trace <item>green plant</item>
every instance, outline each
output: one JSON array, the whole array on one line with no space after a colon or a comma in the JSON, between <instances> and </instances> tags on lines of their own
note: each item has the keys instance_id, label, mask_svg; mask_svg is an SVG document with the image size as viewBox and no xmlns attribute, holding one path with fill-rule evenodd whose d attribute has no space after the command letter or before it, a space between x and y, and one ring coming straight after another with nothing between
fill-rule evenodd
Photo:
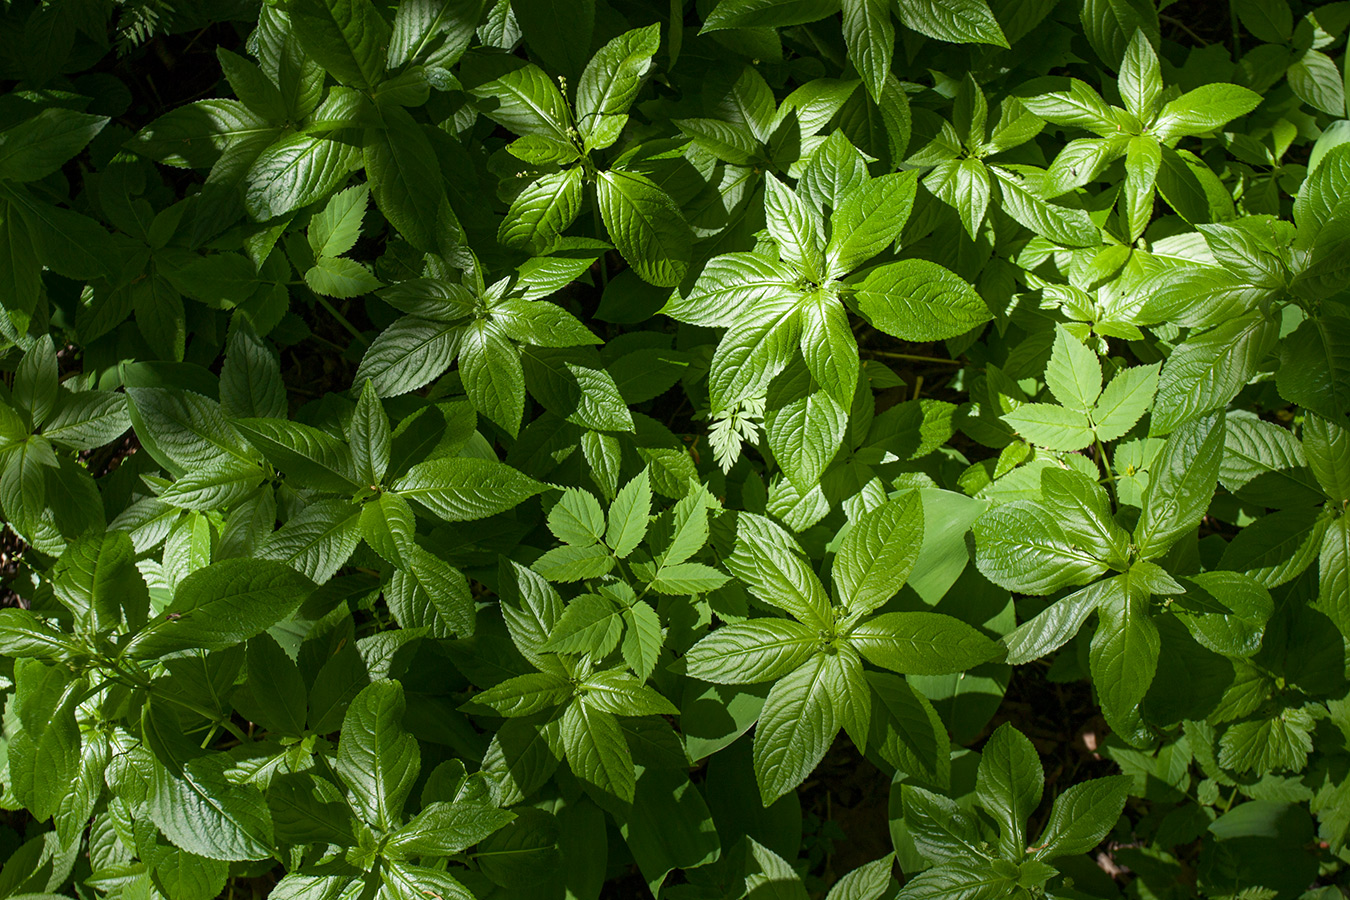
<instances>
[{"instance_id":1,"label":"green plant","mask_svg":"<svg viewBox=\"0 0 1350 900\"><path fill-rule=\"evenodd\" d=\"M1170 897L1333 900L1350 894L1350 118L1345 92L1350 2L1233 0L1222 17L1170 0L284 0L236 3L8 0L0 11L0 465L0 900L366 900L638 897L680 900Z\"/></svg>"}]
</instances>

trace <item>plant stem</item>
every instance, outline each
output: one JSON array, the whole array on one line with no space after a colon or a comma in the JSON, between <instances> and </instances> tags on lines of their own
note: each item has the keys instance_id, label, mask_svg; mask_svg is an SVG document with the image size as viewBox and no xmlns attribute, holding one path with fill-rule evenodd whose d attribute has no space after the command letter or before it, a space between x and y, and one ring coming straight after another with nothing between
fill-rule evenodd
<instances>
[{"instance_id":1,"label":"plant stem","mask_svg":"<svg viewBox=\"0 0 1350 900\"><path fill-rule=\"evenodd\" d=\"M1105 478L1114 508L1119 506L1114 473L1107 456L1105 448L1100 439L1094 434L1094 440L1098 457L1098 462L1105 474Z\"/></svg>"},{"instance_id":2,"label":"plant stem","mask_svg":"<svg viewBox=\"0 0 1350 900\"><path fill-rule=\"evenodd\" d=\"M870 354L887 358L961 366L967 365L964 361L928 356L898 353L881 350L867 350Z\"/></svg>"},{"instance_id":3,"label":"plant stem","mask_svg":"<svg viewBox=\"0 0 1350 900\"><path fill-rule=\"evenodd\" d=\"M319 294L315 294L322 306L350 333L364 346L368 346L370 341L344 316L331 304L327 298Z\"/></svg>"}]
</instances>

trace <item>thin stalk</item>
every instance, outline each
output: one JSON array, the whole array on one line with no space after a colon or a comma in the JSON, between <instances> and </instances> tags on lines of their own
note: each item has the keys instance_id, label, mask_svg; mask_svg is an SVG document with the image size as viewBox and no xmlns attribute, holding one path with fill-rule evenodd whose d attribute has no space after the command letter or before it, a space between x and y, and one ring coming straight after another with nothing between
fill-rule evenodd
<instances>
[{"instance_id":1,"label":"thin stalk","mask_svg":"<svg viewBox=\"0 0 1350 900\"><path fill-rule=\"evenodd\" d=\"M964 361L928 356L899 353L881 350L867 350L870 354L887 358L961 366L967 365Z\"/></svg>"},{"instance_id":2,"label":"thin stalk","mask_svg":"<svg viewBox=\"0 0 1350 900\"><path fill-rule=\"evenodd\" d=\"M356 327L331 304L327 298L319 294L315 294L322 306L350 333L364 346L368 346L370 342Z\"/></svg>"},{"instance_id":3,"label":"thin stalk","mask_svg":"<svg viewBox=\"0 0 1350 900\"><path fill-rule=\"evenodd\" d=\"M1099 464L1104 472L1109 493L1114 507L1119 507L1115 476L1106 453L1105 447L1099 438L1094 433L1094 441L1097 452Z\"/></svg>"}]
</instances>

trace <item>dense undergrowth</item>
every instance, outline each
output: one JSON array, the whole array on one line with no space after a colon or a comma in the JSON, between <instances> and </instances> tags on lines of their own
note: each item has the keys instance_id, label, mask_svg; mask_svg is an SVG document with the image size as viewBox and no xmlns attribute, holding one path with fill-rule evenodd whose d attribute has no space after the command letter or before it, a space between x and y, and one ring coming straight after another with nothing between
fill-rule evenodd
<instances>
[{"instance_id":1,"label":"dense undergrowth","mask_svg":"<svg viewBox=\"0 0 1350 900\"><path fill-rule=\"evenodd\" d=\"M1218 898L1335 900L1350 893L1350 516L1350 142L1345 51L1350 2L1231 0L595 0L4 0L0 22L0 497L5 610L0 611L0 900L600 898Z\"/></svg>"}]
</instances>

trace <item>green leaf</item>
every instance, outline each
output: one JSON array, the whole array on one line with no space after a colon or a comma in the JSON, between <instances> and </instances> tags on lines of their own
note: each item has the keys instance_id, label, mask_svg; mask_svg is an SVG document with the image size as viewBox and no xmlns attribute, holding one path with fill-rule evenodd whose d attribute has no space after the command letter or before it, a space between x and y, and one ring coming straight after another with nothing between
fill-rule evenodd
<instances>
[{"instance_id":1,"label":"green leaf","mask_svg":"<svg viewBox=\"0 0 1350 900\"><path fill-rule=\"evenodd\" d=\"M483 804L470 802L436 802L428 805L389 838L388 846L396 852L410 856L445 856L460 852L478 843L514 820L514 813Z\"/></svg>"},{"instance_id":2,"label":"green leaf","mask_svg":"<svg viewBox=\"0 0 1350 900\"><path fill-rule=\"evenodd\" d=\"M272 856L273 823L266 801L257 786L232 782L225 773L232 763L226 754L211 754L187 761L175 770L162 763L153 766L153 783L146 807L149 817L176 847L209 859L235 861L268 859Z\"/></svg>"},{"instance_id":3,"label":"green leaf","mask_svg":"<svg viewBox=\"0 0 1350 900\"><path fill-rule=\"evenodd\" d=\"M584 679L578 687L581 702L589 707L618 716L674 715L679 712L667 699L625 670L621 668L596 672Z\"/></svg>"},{"instance_id":4,"label":"green leaf","mask_svg":"<svg viewBox=\"0 0 1350 900\"><path fill-rule=\"evenodd\" d=\"M1097 355L1086 347L1081 341L1062 326L1056 326L1054 344L1045 374L1046 386L1062 405L1072 409L1087 410L1093 407L1102 389L1102 370Z\"/></svg>"},{"instance_id":5,"label":"green leaf","mask_svg":"<svg viewBox=\"0 0 1350 900\"><path fill-rule=\"evenodd\" d=\"M833 296L818 291L804 299L800 307L801 347L802 355L813 378L840 407L845 409L851 406L860 368L857 344L850 327L846 310Z\"/></svg>"},{"instance_id":6,"label":"green leaf","mask_svg":"<svg viewBox=\"0 0 1350 900\"><path fill-rule=\"evenodd\" d=\"M601 365L598 356L591 347L551 349L534 346L521 346L520 351L529 392L550 411L574 424L597 431L630 431L634 429L633 418L612 377Z\"/></svg>"},{"instance_id":7,"label":"green leaf","mask_svg":"<svg viewBox=\"0 0 1350 900\"><path fill-rule=\"evenodd\" d=\"M1324 536L1319 556L1319 592L1317 606L1334 620L1339 628L1343 629L1350 625L1350 521L1344 515L1328 525Z\"/></svg>"},{"instance_id":8,"label":"green leaf","mask_svg":"<svg viewBox=\"0 0 1350 900\"><path fill-rule=\"evenodd\" d=\"M646 534L650 515L652 498L649 473L646 469L620 490L610 508L605 539L617 558L626 558L635 550Z\"/></svg>"},{"instance_id":9,"label":"green leaf","mask_svg":"<svg viewBox=\"0 0 1350 900\"><path fill-rule=\"evenodd\" d=\"M827 655L818 654L774 684L767 697L755 731L753 746L754 769L762 801L765 807L796 787L813 771L824 756L842 724L835 709L835 698L829 694L826 673Z\"/></svg>"},{"instance_id":10,"label":"green leaf","mask_svg":"<svg viewBox=\"0 0 1350 900\"><path fill-rule=\"evenodd\" d=\"M305 272L305 283L316 293L331 297L345 299L361 297L380 288L382 284L367 267L355 261L344 258L328 258L324 257L317 260L315 265Z\"/></svg>"},{"instance_id":11,"label":"green leaf","mask_svg":"<svg viewBox=\"0 0 1350 900\"><path fill-rule=\"evenodd\" d=\"M1087 0L1081 7L1080 16L1085 35L1094 50L1108 66L1114 66L1127 51L1127 46L1133 35L1142 31L1149 40L1157 41L1159 37L1158 14L1151 3L1140 0Z\"/></svg>"},{"instance_id":12,"label":"green leaf","mask_svg":"<svg viewBox=\"0 0 1350 900\"><path fill-rule=\"evenodd\" d=\"M561 733L563 744L569 765L579 778L605 792L631 803L634 797L636 778L632 757L617 719L614 715L593 708L581 702L572 702L563 713Z\"/></svg>"},{"instance_id":13,"label":"green leaf","mask_svg":"<svg viewBox=\"0 0 1350 900\"><path fill-rule=\"evenodd\" d=\"M582 546L589 546L603 539L605 532L605 520L604 513L595 497L588 492L577 489L567 489L546 517L549 530L562 542Z\"/></svg>"},{"instance_id":14,"label":"green leaf","mask_svg":"<svg viewBox=\"0 0 1350 900\"><path fill-rule=\"evenodd\" d=\"M1331 58L1318 50L1309 48L1303 51L1286 70L1286 76L1289 86L1295 94L1311 106L1335 117L1345 116L1346 110L1346 97L1344 83L1338 66Z\"/></svg>"},{"instance_id":15,"label":"green leaf","mask_svg":"<svg viewBox=\"0 0 1350 900\"><path fill-rule=\"evenodd\" d=\"M991 186L988 168L981 160L967 158L938 163L925 179L924 184L939 199L956 210L967 235L974 241L984 222L990 198Z\"/></svg>"},{"instance_id":16,"label":"green leaf","mask_svg":"<svg viewBox=\"0 0 1350 900\"><path fill-rule=\"evenodd\" d=\"M52 665L26 658L15 665L16 710L20 726L8 743L9 783L16 799L36 816L48 817L57 812L77 775L80 761L81 736L75 713L88 681L75 677L62 665Z\"/></svg>"},{"instance_id":17,"label":"green leaf","mask_svg":"<svg viewBox=\"0 0 1350 900\"><path fill-rule=\"evenodd\" d=\"M1188 92L1164 105L1152 129L1160 142L1166 142L1182 136L1203 134L1215 130L1232 120L1251 112L1261 103L1262 97L1249 89L1230 84L1217 83L1204 85Z\"/></svg>"},{"instance_id":18,"label":"green leaf","mask_svg":"<svg viewBox=\"0 0 1350 900\"><path fill-rule=\"evenodd\" d=\"M795 670L821 649L819 635L805 625L787 620L762 619L720 626L689 650L685 657L690 677L719 684L753 684L777 680Z\"/></svg>"},{"instance_id":19,"label":"green leaf","mask_svg":"<svg viewBox=\"0 0 1350 900\"><path fill-rule=\"evenodd\" d=\"M391 447L391 436L389 419L371 383L367 381L363 387L348 429L354 464L358 480L372 486L380 484L388 467Z\"/></svg>"},{"instance_id":20,"label":"green leaf","mask_svg":"<svg viewBox=\"0 0 1350 900\"><path fill-rule=\"evenodd\" d=\"M1039 403L1024 403L1009 413L1004 414L1001 418L1028 442L1057 451L1072 451L1079 450L1091 444L1093 439L1093 430L1091 421L1085 413L1051 404Z\"/></svg>"},{"instance_id":21,"label":"green leaf","mask_svg":"<svg viewBox=\"0 0 1350 900\"><path fill-rule=\"evenodd\" d=\"M562 233L576 218L580 211L583 195L583 170L575 167L545 175L528 185L513 201L498 231L498 240L506 246L542 254L556 243Z\"/></svg>"},{"instance_id":22,"label":"green leaf","mask_svg":"<svg viewBox=\"0 0 1350 900\"><path fill-rule=\"evenodd\" d=\"M64 108L55 107L41 110L37 115L0 132L0 178L18 182L37 181L56 171L87 146L109 121L107 117L91 115Z\"/></svg>"},{"instance_id":23,"label":"green leaf","mask_svg":"<svg viewBox=\"0 0 1350 900\"><path fill-rule=\"evenodd\" d=\"M484 0L412 0L397 6L386 57L387 68L394 69L410 63L420 63L430 66L448 67L457 61L469 44L482 15Z\"/></svg>"},{"instance_id":24,"label":"green leaf","mask_svg":"<svg viewBox=\"0 0 1350 900\"><path fill-rule=\"evenodd\" d=\"M511 0L511 10L520 29L533 52L549 69L560 72L570 82L574 82L581 73L592 45L595 15L595 0L579 0L565 10L546 0Z\"/></svg>"},{"instance_id":25,"label":"green leaf","mask_svg":"<svg viewBox=\"0 0 1350 900\"><path fill-rule=\"evenodd\" d=\"M944 3L937 0L901 0L897 6L897 13L905 26L929 37L954 43L982 43L1005 47L1009 44L985 0L950 0Z\"/></svg>"},{"instance_id":26,"label":"green leaf","mask_svg":"<svg viewBox=\"0 0 1350 900\"><path fill-rule=\"evenodd\" d=\"M843 535L833 563L832 574L835 587L844 606L854 613L868 613L883 605L901 589L913 568L923 542L924 525L922 505L917 492L911 492L860 515Z\"/></svg>"},{"instance_id":27,"label":"green leaf","mask_svg":"<svg viewBox=\"0 0 1350 900\"><path fill-rule=\"evenodd\" d=\"M571 142L566 131L570 117L565 100L552 79L539 67L508 55L503 54L488 56L469 56L462 66L461 78L472 96L479 100L479 108L490 118L517 135L544 134L565 143Z\"/></svg>"},{"instance_id":28,"label":"green leaf","mask_svg":"<svg viewBox=\"0 0 1350 900\"><path fill-rule=\"evenodd\" d=\"M1315 415L1305 417L1303 436L1303 447L1309 465L1326 494L1335 501L1342 502L1350 499L1350 429L1331 420Z\"/></svg>"},{"instance_id":29,"label":"green leaf","mask_svg":"<svg viewBox=\"0 0 1350 900\"><path fill-rule=\"evenodd\" d=\"M432 459L416 464L403 476L392 483L389 488L408 499L416 501L446 522L462 522L488 517L512 508L544 490L546 486L499 462L467 457Z\"/></svg>"},{"instance_id":30,"label":"green leaf","mask_svg":"<svg viewBox=\"0 0 1350 900\"><path fill-rule=\"evenodd\" d=\"M555 674L541 673L529 673L508 679L475 694L471 701L471 706L485 706L506 717L523 717L567 703L574 695L574 686L567 679Z\"/></svg>"},{"instance_id":31,"label":"green leaf","mask_svg":"<svg viewBox=\"0 0 1350 900\"><path fill-rule=\"evenodd\" d=\"M891 883L891 872L894 861L893 853L853 869L838 880L826 896L826 900L874 900L883 896Z\"/></svg>"},{"instance_id":32,"label":"green leaf","mask_svg":"<svg viewBox=\"0 0 1350 900\"><path fill-rule=\"evenodd\" d=\"M287 116L286 103L280 91L258 65L222 47L216 49L217 58L231 88L239 99L251 110L263 116L269 121L284 121Z\"/></svg>"},{"instance_id":33,"label":"green leaf","mask_svg":"<svg viewBox=\"0 0 1350 900\"><path fill-rule=\"evenodd\" d=\"M1102 392L1090 413L1098 439L1104 443L1115 440L1125 435L1151 407L1158 385L1160 363L1148 366L1135 366L1120 371Z\"/></svg>"},{"instance_id":34,"label":"green leaf","mask_svg":"<svg viewBox=\"0 0 1350 900\"><path fill-rule=\"evenodd\" d=\"M371 379L378 394L383 397L397 396L424 386L444 372L459 350L464 329L458 325L405 315L378 335L367 349L354 377L358 383Z\"/></svg>"},{"instance_id":35,"label":"green leaf","mask_svg":"<svg viewBox=\"0 0 1350 900\"><path fill-rule=\"evenodd\" d=\"M987 859L987 854L980 848L979 827L973 814L959 806L955 801L917 786L907 784L902 787L904 818L917 849L927 858L940 863L963 860L972 862Z\"/></svg>"},{"instance_id":36,"label":"green leaf","mask_svg":"<svg viewBox=\"0 0 1350 900\"><path fill-rule=\"evenodd\" d=\"M622 612L625 628L620 650L625 660L639 678L648 679L653 672L664 642L665 637L658 614L646 602L639 602Z\"/></svg>"},{"instance_id":37,"label":"green leaf","mask_svg":"<svg viewBox=\"0 0 1350 900\"><path fill-rule=\"evenodd\" d=\"M125 652L134 658L154 658L178 650L192 648L211 650L224 649L248 640L295 611L315 587L312 582L282 563L252 559L227 559L190 573L180 584L171 603L130 641Z\"/></svg>"},{"instance_id":38,"label":"green leaf","mask_svg":"<svg viewBox=\"0 0 1350 900\"><path fill-rule=\"evenodd\" d=\"M1185 595L1174 600L1172 608L1200 644L1217 653L1235 657L1250 657L1260 649L1264 630L1274 610L1274 605L1268 590L1252 577L1235 572L1217 571L1196 574L1190 578Z\"/></svg>"},{"instance_id":39,"label":"green leaf","mask_svg":"<svg viewBox=\"0 0 1350 900\"><path fill-rule=\"evenodd\" d=\"M1084 247L1097 246L1101 241L1100 230L1084 210L1062 206L1048 202L1031 189L1030 181L1024 173L1029 167L1007 166L991 166L990 171L997 177L1003 210L1022 226L1045 238L1068 247Z\"/></svg>"},{"instance_id":40,"label":"green leaf","mask_svg":"<svg viewBox=\"0 0 1350 900\"><path fill-rule=\"evenodd\" d=\"M790 368L771 383L765 422L765 430L770 451L789 479L802 490L809 490L819 482L822 474L838 454L847 429L848 409L824 390L814 389L814 381L806 367Z\"/></svg>"},{"instance_id":41,"label":"green leaf","mask_svg":"<svg viewBox=\"0 0 1350 900\"><path fill-rule=\"evenodd\" d=\"M579 655L590 654L597 659L602 658L612 651L618 640L622 623L621 610L611 601L597 594L583 594L567 604L542 649L546 651Z\"/></svg>"},{"instance_id":42,"label":"green leaf","mask_svg":"<svg viewBox=\"0 0 1350 900\"><path fill-rule=\"evenodd\" d=\"M1127 109L1142 121L1150 121L1156 111L1158 101L1164 87L1158 57L1151 43L1142 30L1136 30L1127 47L1120 67L1118 87Z\"/></svg>"},{"instance_id":43,"label":"green leaf","mask_svg":"<svg viewBox=\"0 0 1350 900\"><path fill-rule=\"evenodd\" d=\"M993 658L1001 648L969 625L951 616L928 612L897 612L881 614L858 625L847 636L848 643L857 648L869 662L901 674L936 675L964 671Z\"/></svg>"},{"instance_id":44,"label":"green leaf","mask_svg":"<svg viewBox=\"0 0 1350 900\"><path fill-rule=\"evenodd\" d=\"M228 146L254 138L279 137L279 130L238 101L225 99L207 99L184 105L165 113L135 135L130 144L136 151L162 164L183 168L207 169L212 166Z\"/></svg>"},{"instance_id":45,"label":"green leaf","mask_svg":"<svg viewBox=\"0 0 1350 900\"><path fill-rule=\"evenodd\" d=\"M350 494L359 488L351 451L346 443L318 428L280 419L240 419L234 423L256 448L278 469L305 486L317 489Z\"/></svg>"},{"instance_id":46,"label":"green leaf","mask_svg":"<svg viewBox=\"0 0 1350 900\"><path fill-rule=\"evenodd\" d=\"M1172 434L1150 470L1150 484L1144 496L1143 512L1135 531L1139 554L1144 560L1160 556L1180 537L1198 526L1212 499L1224 452L1225 416L1220 413L1192 421Z\"/></svg>"},{"instance_id":47,"label":"green leaf","mask_svg":"<svg viewBox=\"0 0 1350 900\"><path fill-rule=\"evenodd\" d=\"M1235 723L1225 731L1220 740L1219 764L1226 769L1241 773L1266 773L1284 771L1300 771L1306 766L1309 754L1314 750L1312 731L1315 723L1312 715L1303 709L1285 709L1273 717Z\"/></svg>"},{"instance_id":48,"label":"green leaf","mask_svg":"<svg viewBox=\"0 0 1350 900\"><path fill-rule=\"evenodd\" d=\"M252 705L250 709L271 730L297 736L304 734L307 700L305 684L297 666L271 635L261 634L250 640L247 646L247 673Z\"/></svg>"},{"instance_id":49,"label":"green leaf","mask_svg":"<svg viewBox=\"0 0 1350 900\"><path fill-rule=\"evenodd\" d=\"M375 682L366 687L353 699L344 716L337 754L335 770L348 790L352 809L368 824L385 831L390 830L400 821L402 810L420 770L420 751L416 739L404 729L402 723L406 710L403 687L397 680Z\"/></svg>"},{"instance_id":50,"label":"green leaf","mask_svg":"<svg viewBox=\"0 0 1350 900\"><path fill-rule=\"evenodd\" d=\"M1005 588L1021 593L1045 595L1065 587L1085 584L1104 572L1107 567L1088 553L1074 546L1052 513L1034 501L1020 500L993 508L982 515L973 528L976 541L976 565L987 578Z\"/></svg>"},{"instance_id":51,"label":"green leaf","mask_svg":"<svg viewBox=\"0 0 1350 900\"><path fill-rule=\"evenodd\" d=\"M675 293L660 311L679 321L710 327L727 327L739 321L741 308L797 294L796 275L780 263L772 262L752 253L730 253L712 258L703 269L693 287L686 296Z\"/></svg>"},{"instance_id":52,"label":"green leaf","mask_svg":"<svg viewBox=\"0 0 1350 900\"><path fill-rule=\"evenodd\" d=\"M1162 162L1162 150L1160 144L1151 136L1144 135L1131 138L1128 145L1126 160L1126 180L1122 187L1124 216L1131 240L1137 240L1151 220L1153 215L1155 182Z\"/></svg>"},{"instance_id":53,"label":"green leaf","mask_svg":"<svg viewBox=\"0 0 1350 900\"><path fill-rule=\"evenodd\" d=\"M576 104L578 131L589 149L601 149L615 142L632 105L651 66L651 59L659 49L660 33L659 25L652 25L623 33L606 43L588 62L577 86Z\"/></svg>"},{"instance_id":54,"label":"green leaf","mask_svg":"<svg viewBox=\"0 0 1350 900\"><path fill-rule=\"evenodd\" d=\"M473 323L463 330L460 345L459 371L466 392L477 410L514 436L518 434L524 413L525 383L520 353L499 324L490 320Z\"/></svg>"},{"instance_id":55,"label":"green leaf","mask_svg":"<svg viewBox=\"0 0 1350 900\"><path fill-rule=\"evenodd\" d=\"M1116 823L1124 807L1131 781L1129 776L1119 775L1095 779L1071 786L1055 800L1046 829L1038 840L1037 859L1049 859L1086 853L1095 848Z\"/></svg>"},{"instance_id":56,"label":"green leaf","mask_svg":"<svg viewBox=\"0 0 1350 900\"><path fill-rule=\"evenodd\" d=\"M532 564L532 568L550 581L565 583L600 577L613 569L617 563L609 549L602 545L595 544L588 546L567 546L555 548L543 554Z\"/></svg>"},{"instance_id":57,"label":"green leaf","mask_svg":"<svg viewBox=\"0 0 1350 900\"><path fill-rule=\"evenodd\" d=\"M724 561L725 567L761 600L787 612L802 623L814 627L829 627L833 620L827 595L816 574L802 557L799 544L780 527L765 517L742 512L737 518L736 541L732 552Z\"/></svg>"},{"instance_id":58,"label":"green leaf","mask_svg":"<svg viewBox=\"0 0 1350 900\"><path fill-rule=\"evenodd\" d=\"M1280 367L1276 374L1276 383L1282 397L1325 417L1343 419L1350 408L1350 318L1334 315L1306 319L1280 345Z\"/></svg>"},{"instance_id":59,"label":"green leaf","mask_svg":"<svg viewBox=\"0 0 1350 900\"><path fill-rule=\"evenodd\" d=\"M78 645L73 638L40 622L28 611L15 608L0 610L0 652L12 657L33 657L43 659L58 659L68 656L77 650Z\"/></svg>"},{"instance_id":60,"label":"green leaf","mask_svg":"<svg viewBox=\"0 0 1350 900\"><path fill-rule=\"evenodd\" d=\"M1243 25L1260 40L1271 43L1282 43L1288 41L1294 26L1292 12L1286 0L1237 0L1232 4Z\"/></svg>"},{"instance_id":61,"label":"green leaf","mask_svg":"<svg viewBox=\"0 0 1350 900\"><path fill-rule=\"evenodd\" d=\"M447 205L439 160L425 129L403 108L386 106L379 109L379 117L383 127L366 129L363 151L364 164L377 206L405 239L419 249L429 252L440 248L441 232L447 229L446 218L452 216Z\"/></svg>"},{"instance_id":62,"label":"green leaf","mask_svg":"<svg viewBox=\"0 0 1350 900\"><path fill-rule=\"evenodd\" d=\"M333 196L323 210L312 218L308 232L309 245L315 257L335 257L347 253L355 244L360 234L370 194L369 185L362 184L351 187Z\"/></svg>"},{"instance_id":63,"label":"green leaf","mask_svg":"<svg viewBox=\"0 0 1350 900\"><path fill-rule=\"evenodd\" d=\"M672 287L683 279L691 258L692 237L680 210L666 193L647 177L633 172L613 170L599 173L596 183L596 199L606 228L616 248L644 281L657 286Z\"/></svg>"},{"instance_id":64,"label":"green leaf","mask_svg":"<svg viewBox=\"0 0 1350 900\"><path fill-rule=\"evenodd\" d=\"M386 598L400 619L408 627L428 627L433 637L472 636L475 626L475 604L467 581L461 572L415 543L411 543L402 550L407 570L396 570L390 582L390 591ZM401 605L393 601L400 596L405 598Z\"/></svg>"},{"instance_id":65,"label":"green leaf","mask_svg":"<svg viewBox=\"0 0 1350 900\"><path fill-rule=\"evenodd\" d=\"M1278 326L1257 310L1228 320L1211 330L1190 338L1175 348L1163 365L1150 428L1154 435L1166 434L1185 422L1228 403L1256 373L1278 338Z\"/></svg>"},{"instance_id":66,"label":"green leaf","mask_svg":"<svg viewBox=\"0 0 1350 900\"><path fill-rule=\"evenodd\" d=\"M386 50L390 43L391 30L370 0L290 0L287 7L296 35L307 52L340 82L359 88L372 89L383 78Z\"/></svg>"},{"instance_id":67,"label":"green leaf","mask_svg":"<svg viewBox=\"0 0 1350 900\"><path fill-rule=\"evenodd\" d=\"M226 346L225 359L221 369L220 394L222 411L234 418L266 417L285 418L287 410L286 392L276 354L242 317L233 320ZM52 428L44 430L50 437Z\"/></svg>"},{"instance_id":68,"label":"green leaf","mask_svg":"<svg viewBox=\"0 0 1350 900\"><path fill-rule=\"evenodd\" d=\"M1025 822L1040 803L1044 782L1040 757L1029 739L1005 722L990 737L982 751L977 775L976 794L982 807L998 820L1001 836L1000 849L1005 858L1016 859L1026 852Z\"/></svg>"},{"instance_id":69,"label":"green leaf","mask_svg":"<svg viewBox=\"0 0 1350 900\"><path fill-rule=\"evenodd\" d=\"M722 588L730 579L726 575L711 567L700 563L688 562L662 566L651 583L652 590L668 595L702 594Z\"/></svg>"},{"instance_id":70,"label":"green leaf","mask_svg":"<svg viewBox=\"0 0 1350 900\"><path fill-rule=\"evenodd\" d=\"M1307 466L1302 446L1288 429L1245 415L1234 414L1226 417L1225 450L1219 473L1219 481L1226 489L1263 506L1278 508L1320 503L1323 492Z\"/></svg>"},{"instance_id":71,"label":"green leaf","mask_svg":"<svg viewBox=\"0 0 1350 900\"><path fill-rule=\"evenodd\" d=\"M359 162L360 153L358 148L325 137L297 133L281 139L267 147L251 166L246 177L247 187L244 199L246 211L257 220L264 221L284 216L327 196L343 182Z\"/></svg>"},{"instance_id":72,"label":"green leaf","mask_svg":"<svg viewBox=\"0 0 1350 900\"><path fill-rule=\"evenodd\" d=\"M383 559L400 568L407 565L405 558L414 543L415 519L410 504L400 495L386 492L362 506L360 517L361 536Z\"/></svg>"},{"instance_id":73,"label":"green leaf","mask_svg":"<svg viewBox=\"0 0 1350 900\"><path fill-rule=\"evenodd\" d=\"M967 282L941 266L926 260L907 259L875 267L854 287L853 298L860 313L877 329L902 340L920 342L943 340L963 334L989 320L991 315L983 300Z\"/></svg>"},{"instance_id":74,"label":"green leaf","mask_svg":"<svg viewBox=\"0 0 1350 900\"><path fill-rule=\"evenodd\" d=\"M824 228L819 212L805 202L793 191L769 173L765 181L765 216L769 233L778 245L780 256L788 263L809 277L819 277L823 270Z\"/></svg>"},{"instance_id":75,"label":"green leaf","mask_svg":"<svg viewBox=\"0 0 1350 900\"><path fill-rule=\"evenodd\" d=\"M780 27L813 22L838 11L839 7L837 0L721 0L706 18L701 32L709 32L724 29L767 27Z\"/></svg>"},{"instance_id":76,"label":"green leaf","mask_svg":"<svg viewBox=\"0 0 1350 900\"><path fill-rule=\"evenodd\" d=\"M1150 734L1142 719L1140 707L1156 672L1161 647L1158 629L1148 613L1149 592L1127 573L1112 580L1119 587L1103 596L1098 606L1098 625L1089 650L1089 659L1093 682L1098 694L1104 715L1112 730L1133 746L1149 742Z\"/></svg>"},{"instance_id":77,"label":"green leaf","mask_svg":"<svg viewBox=\"0 0 1350 900\"><path fill-rule=\"evenodd\" d=\"M872 97L878 98L883 95L894 55L895 31L891 16L891 4L886 0L845 0L842 4L843 16L843 33L851 62L862 77Z\"/></svg>"}]
</instances>

